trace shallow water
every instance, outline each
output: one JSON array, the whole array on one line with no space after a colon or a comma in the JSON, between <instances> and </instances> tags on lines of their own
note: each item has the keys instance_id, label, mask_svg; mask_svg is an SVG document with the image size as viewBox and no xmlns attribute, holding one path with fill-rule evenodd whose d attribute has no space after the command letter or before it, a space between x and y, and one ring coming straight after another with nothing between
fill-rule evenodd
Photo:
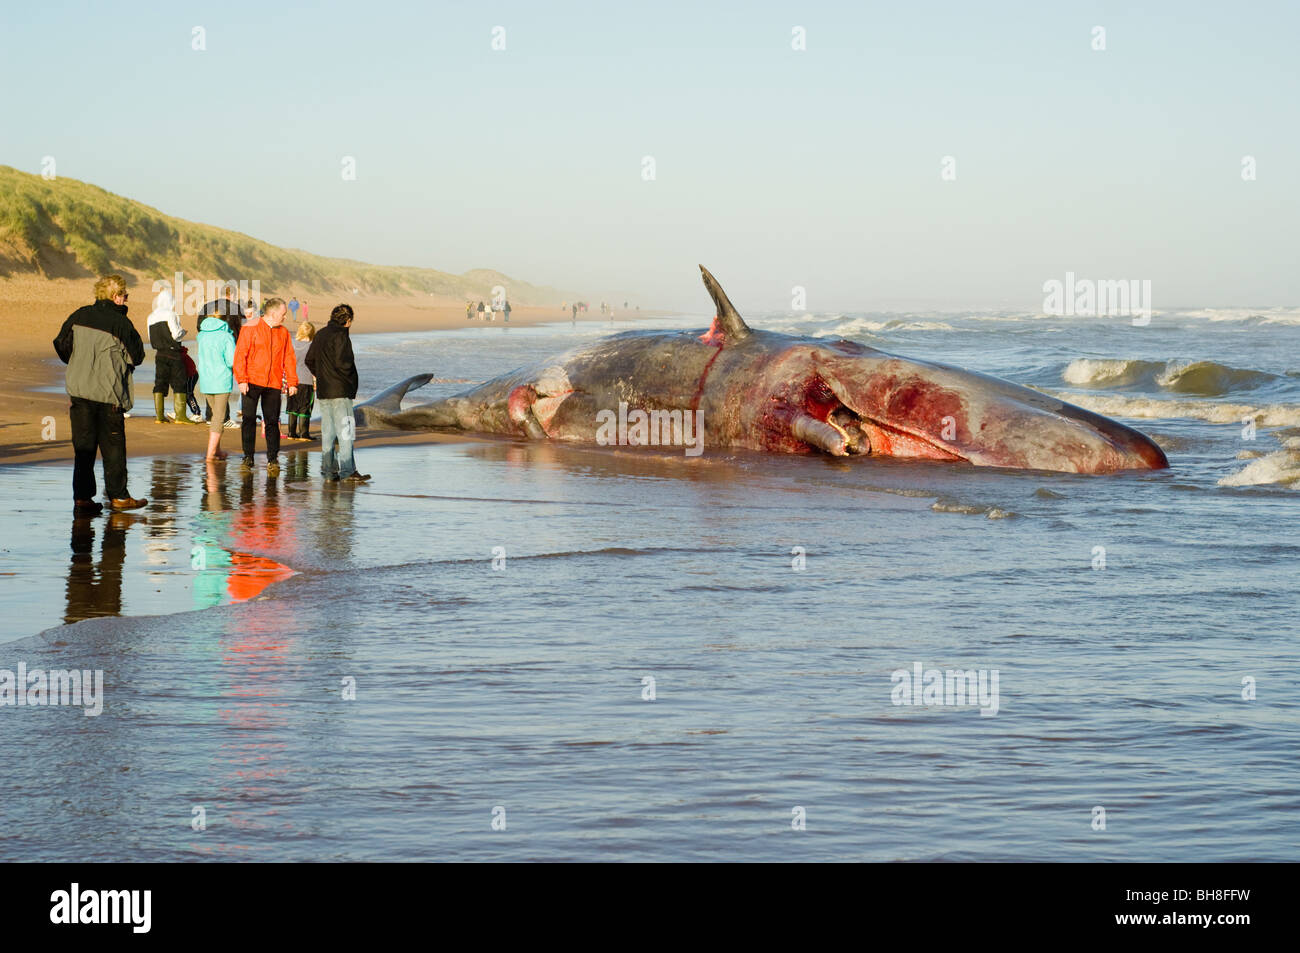
<instances>
[{"instance_id":1,"label":"shallow water","mask_svg":"<svg viewBox=\"0 0 1300 953\"><path fill-rule=\"evenodd\" d=\"M360 460L376 483L352 490L321 486L317 455L291 451L279 479L181 459L131 460L132 489L154 501L142 516L71 520L65 467L3 468L0 483L15 507L0 517L0 601L6 621L0 669L103 669L104 714L89 718L73 707L0 707L0 739L12 756L0 784L0 856L57 859L810 859L1291 860L1299 843L1295 490L1290 484L1219 485L1252 464L1238 452L1282 453L1286 431L1210 422L1200 405L1300 406L1300 380L1286 375L1300 327L1248 313L1215 321L1216 313L1153 317L1152 328L1012 314L770 317L754 325L851 336L886 350L949 361L1062 393L1141 403L1186 416L1130 419L1169 449L1171 471L1102 477L978 470L957 465L571 448L506 441L362 449ZM358 338L359 362L369 392L422 369L444 378L424 390L441 394L609 330L606 324ZM892 672L922 668L997 670L999 707L894 705ZM1213 395L1169 391L1167 362L1207 361L1271 375ZM1110 383L1093 380L1079 360L1144 361ZM206 810L206 831L191 829L194 807ZM792 830L792 809L804 808L807 830ZM1254 678L1259 697L1242 699L1244 677ZM1096 806L1106 808L1106 830L1092 829ZM495 807L505 808L506 830L492 829Z\"/></svg>"}]
</instances>

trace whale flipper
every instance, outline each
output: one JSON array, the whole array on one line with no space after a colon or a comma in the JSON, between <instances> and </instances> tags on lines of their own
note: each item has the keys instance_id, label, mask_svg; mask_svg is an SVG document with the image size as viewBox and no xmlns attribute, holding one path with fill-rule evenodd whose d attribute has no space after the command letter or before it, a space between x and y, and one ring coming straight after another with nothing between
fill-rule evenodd
<instances>
[{"instance_id":1,"label":"whale flipper","mask_svg":"<svg viewBox=\"0 0 1300 953\"><path fill-rule=\"evenodd\" d=\"M409 390L417 389L428 383L433 377L433 373L425 373L410 377L386 389L379 394L354 408L354 417L357 425L364 425L369 422L367 418L368 413L376 417L400 413L402 399Z\"/></svg>"}]
</instances>

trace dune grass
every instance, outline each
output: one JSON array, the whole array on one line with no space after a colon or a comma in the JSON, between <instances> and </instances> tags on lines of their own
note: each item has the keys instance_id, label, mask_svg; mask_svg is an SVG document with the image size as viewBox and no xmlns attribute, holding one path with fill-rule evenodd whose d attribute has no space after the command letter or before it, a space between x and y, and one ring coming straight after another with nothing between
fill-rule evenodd
<instances>
[{"instance_id":1,"label":"dune grass","mask_svg":"<svg viewBox=\"0 0 1300 953\"><path fill-rule=\"evenodd\" d=\"M183 272L187 278L261 281L263 287L327 291L357 288L366 293L391 295L428 294L487 300L494 285L504 285L511 300L520 305L554 305L575 295L515 280L493 270L479 269L459 275L424 268L375 265L281 248L236 232L176 218L88 183L61 177L51 180L0 165L0 278L31 273L53 278L82 278L114 271L130 272L150 280Z\"/></svg>"}]
</instances>

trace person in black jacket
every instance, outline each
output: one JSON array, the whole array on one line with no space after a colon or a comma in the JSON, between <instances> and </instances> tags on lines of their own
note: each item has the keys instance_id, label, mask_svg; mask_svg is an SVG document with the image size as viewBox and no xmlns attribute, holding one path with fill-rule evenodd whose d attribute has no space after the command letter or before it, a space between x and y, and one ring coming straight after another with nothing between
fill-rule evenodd
<instances>
[{"instance_id":1,"label":"person in black jacket","mask_svg":"<svg viewBox=\"0 0 1300 953\"><path fill-rule=\"evenodd\" d=\"M95 304L80 308L66 319L53 343L59 358L67 365L66 388L70 398L70 419L74 458L73 489L76 515L97 515L104 507L93 500L97 490L94 468L97 452L102 458L106 491L113 511L136 509L147 505L147 499L131 497L127 490L126 450L124 416L133 404L132 369L144 361L143 341L128 317L126 282L121 275L113 274L102 277L95 283Z\"/></svg>"},{"instance_id":2,"label":"person in black jacket","mask_svg":"<svg viewBox=\"0 0 1300 953\"><path fill-rule=\"evenodd\" d=\"M333 309L328 325L317 332L305 357L305 362L315 379L316 397L321 413L322 474L326 480L360 483L370 480L371 476L357 472L353 456L355 425L353 406L359 383L349 331L354 318L353 308L341 303Z\"/></svg>"},{"instance_id":3,"label":"person in black jacket","mask_svg":"<svg viewBox=\"0 0 1300 953\"><path fill-rule=\"evenodd\" d=\"M168 423L165 413L165 400L170 388L173 395L175 422L179 424L198 424L202 421L190 419L186 411L186 404L190 391L185 352L181 342L186 333L175 310L172 292L164 287L155 300L153 312L148 316L147 323L150 344L155 350L155 378L153 390L156 423Z\"/></svg>"}]
</instances>

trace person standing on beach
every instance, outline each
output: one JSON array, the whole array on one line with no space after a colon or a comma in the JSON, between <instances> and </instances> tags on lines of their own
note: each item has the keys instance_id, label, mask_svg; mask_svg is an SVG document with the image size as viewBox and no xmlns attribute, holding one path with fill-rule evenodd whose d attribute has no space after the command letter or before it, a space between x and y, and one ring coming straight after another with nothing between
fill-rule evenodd
<instances>
[{"instance_id":1,"label":"person standing on beach","mask_svg":"<svg viewBox=\"0 0 1300 953\"><path fill-rule=\"evenodd\" d=\"M474 311L473 310L473 304L472 300L467 302L466 312L467 320L472 320Z\"/></svg>"},{"instance_id":2,"label":"person standing on beach","mask_svg":"<svg viewBox=\"0 0 1300 953\"><path fill-rule=\"evenodd\" d=\"M503 307L503 314L504 320L507 324L510 319L510 314L512 309L507 297L504 302Z\"/></svg>"},{"instance_id":3,"label":"person standing on beach","mask_svg":"<svg viewBox=\"0 0 1300 953\"><path fill-rule=\"evenodd\" d=\"M484 302L480 300L477 307L477 314L480 319L484 319L484 315L485 309Z\"/></svg>"},{"instance_id":4,"label":"person standing on beach","mask_svg":"<svg viewBox=\"0 0 1300 953\"><path fill-rule=\"evenodd\" d=\"M153 393L156 423L169 423L165 411L165 403L169 388L172 394L175 424L199 424L203 421L190 419L187 412L188 382L183 349L180 343L186 333L174 308L173 296L169 289L163 289L155 299L153 310L147 320L150 343L155 350L155 375Z\"/></svg>"},{"instance_id":5,"label":"person standing on beach","mask_svg":"<svg viewBox=\"0 0 1300 953\"><path fill-rule=\"evenodd\" d=\"M200 310L198 318L200 327L208 316L219 316L228 326L237 343L244 321L245 313L239 304L233 297L235 290L233 284L228 282L225 286L224 297L207 302ZM255 305L250 298L250 313L256 314ZM210 420L211 404L205 414L205 420ZM229 401L226 408L226 419L229 420L230 406Z\"/></svg>"},{"instance_id":6,"label":"person standing on beach","mask_svg":"<svg viewBox=\"0 0 1300 953\"><path fill-rule=\"evenodd\" d=\"M225 287L223 297L207 302L199 312L200 325L205 317L212 315L219 316L226 322L237 342L245 313L239 304L233 297L235 290L233 283L228 282Z\"/></svg>"},{"instance_id":7,"label":"person standing on beach","mask_svg":"<svg viewBox=\"0 0 1300 953\"><path fill-rule=\"evenodd\" d=\"M289 310L296 321L299 308L299 303L297 297L292 297L288 305Z\"/></svg>"},{"instance_id":8,"label":"person standing on beach","mask_svg":"<svg viewBox=\"0 0 1300 953\"><path fill-rule=\"evenodd\" d=\"M304 300L301 304L302 318L302 322L308 322L309 318L309 309L308 302Z\"/></svg>"},{"instance_id":9,"label":"person standing on beach","mask_svg":"<svg viewBox=\"0 0 1300 953\"><path fill-rule=\"evenodd\" d=\"M355 423L353 405L359 382L349 330L354 318L353 308L346 304L340 304L333 309L328 325L317 333L305 357L305 363L314 376L317 397L321 411L322 476L326 480L361 484L372 478L356 470L353 454Z\"/></svg>"},{"instance_id":10,"label":"person standing on beach","mask_svg":"<svg viewBox=\"0 0 1300 953\"><path fill-rule=\"evenodd\" d=\"M578 311L578 306L576 303L572 305L572 320L576 323L576 315Z\"/></svg>"},{"instance_id":11,"label":"person standing on beach","mask_svg":"<svg viewBox=\"0 0 1300 953\"><path fill-rule=\"evenodd\" d=\"M97 491L94 468L97 452L102 458L105 488L114 512L142 508L149 501L131 497L127 490L126 449L124 415L133 405L132 370L144 360L143 341L127 316L128 296L125 279L116 273L101 277L94 286L95 303L78 309L66 319L53 343L60 360L67 364L66 387L70 400L70 420L74 459L73 485L74 513L79 516L96 516L104 507L94 500Z\"/></svg>"},{"instance_id":12,"label":"person standing on beach","mask_svg":"<svg viewBox=\"0 0 1300 953\"><path fill-rule=\"evenodd\" d=\"M197 338L197 363L199 375L198 390L203 394L208 406L209 436L206 457L208 461L223 460L228 456L219 446L230 395L234 388L233 365L236 348L236 341L227 323L218 315L210 315L202 320Z\"/></svg>"},{"instance_id":13,"label":"person standing on beach","mask_svg":"<svg viewBox=\"0 0 1300 953\"><path fill-rule=\"evenodd\" d=\"M280 439L279 421L281 406L281 387L287 382L289 396L296 396L298 381L292 338L282 325L288 309L282 299L272 298L265 303L261 319L246 326L236 345L233 370L235 381L242 396L242 432L243 466L249 469L253 467L257 425L257 408L261 405L268 460L268 473L274 477L279 471L278 454Z\"/></svg>"},{"instance_id":14,"label":"person standing on beach","mask_svg":"<svg viewBox=\"0 0 1300 953\"><path fill-rule=\"evenodd\" d=\"M314 379L305 362L306 355L315 336L315 327L305 320L298 326L295 338L295 351L298 381L298 390L296 395L289 398L287 410L288 416L288 439L293 440L310 440L310 422L314 398Z\"/></svg>"}]
</instances>

